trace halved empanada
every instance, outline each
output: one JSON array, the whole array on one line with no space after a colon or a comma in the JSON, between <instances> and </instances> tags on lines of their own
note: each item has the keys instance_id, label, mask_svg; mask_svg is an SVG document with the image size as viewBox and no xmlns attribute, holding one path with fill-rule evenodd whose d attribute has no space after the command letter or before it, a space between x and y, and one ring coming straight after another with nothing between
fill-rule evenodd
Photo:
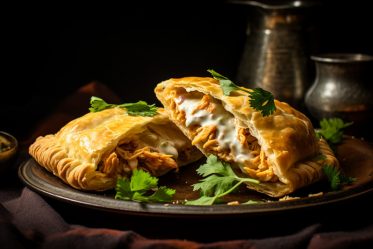
<instances>
[{"instance_id":1,"label":"halved empanada","mask_svg":"<svg viewBox=\"0 0 373 249\"><path fill-rule=\"evenodd\" d=\"M285 103L275 100L276 110L273 114L265 117L258 111L250 107L250 98L246 92L240 90L232 92L231 96L225 96L217 80L211 78L188 77L177 79L172 79L159 83L155 89L156 95L169 113L171 119L184 133L206 156L212 154L217 155L220 159L238 167L243 174L259 180L261 184L250 184L248 187L275 197L284 196L303 186L308 185L320 179L323 175L322 166L326 164L338 167L338 162L328 144L323 140L317 138L311 123L307 117ZM321 154L326 157L317 156Z\"/></svg>"},{"instance_id":2,"label":"halved empanada","mask_svg":"<svg viewBox=\"0 0 373 249\"><path fill-rule=\"evenodd\" d=\"M153 176L159 176L171 170L199 159L202 155L190 142L178 128L170 121L162 108L158 108L158 113L153 117L129 116L125 110L118 108L111 108L99 112L89 113L68 123L57 133L38 138L29 148L29 152L39 164L73 187L79 189L100 191L114 188L118 176L129 176L133 169L140 168L150 172Z\"/></svg>"}]
</instances>

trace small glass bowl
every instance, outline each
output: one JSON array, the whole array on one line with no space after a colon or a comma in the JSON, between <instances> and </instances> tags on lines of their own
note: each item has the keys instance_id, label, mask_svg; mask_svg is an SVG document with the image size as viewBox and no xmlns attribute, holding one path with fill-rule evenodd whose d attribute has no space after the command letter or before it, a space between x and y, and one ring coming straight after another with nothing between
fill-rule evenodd
<instances>
[{"instance_id":1,"label":"small glass bowl","mask_svg":"<svg viewBox=\"0 0 373 249\"><path fill-rule=\"evenodd\" d=\"M17 152L18 148L18 142L16 138L8 133L3 131L0 131L0 175L4 172L13 164L15 156Z\"/></svg>"}]
</instances>

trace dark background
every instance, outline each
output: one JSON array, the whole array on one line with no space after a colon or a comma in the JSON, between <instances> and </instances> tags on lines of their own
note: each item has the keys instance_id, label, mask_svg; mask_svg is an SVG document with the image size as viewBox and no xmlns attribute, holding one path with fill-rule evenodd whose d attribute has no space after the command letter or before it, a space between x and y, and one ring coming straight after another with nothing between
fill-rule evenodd
<instances>
[{"instance_id":1,"label":"dark background","mask_svg":"<svg viewBox=\"0 0 373 249\"><path fill-rule=\"evenodd\" d=\"M121 7L112 6L112 11L102 10L97 5L94 12L87 6L73 15L62 6L42 6L37 10L28 11L27 7L6 20L2 32L3 50L2 59L3 71L1 83L1 115L0 130L5 130L14 134L20 138L26 136L36 122L50 113L63 98L81 86L93 81L98 81L104 83L117 93L125 102L133 102L141 99L151 103L158 103L153 93L153 89L158 82L172 77L195 76L208 76L206 69L212 68L234 79L244 45L248 11L247 7L228 3L224 1L173 1L173 3L158 1L144 2L144 0L130 5L123 2ZM319 46L315 52L352 52L373 54L372 22L373 16L369 1L338 1L324 1L320 10L314 16L319 32Z\"/></svg>"}]
</instances>

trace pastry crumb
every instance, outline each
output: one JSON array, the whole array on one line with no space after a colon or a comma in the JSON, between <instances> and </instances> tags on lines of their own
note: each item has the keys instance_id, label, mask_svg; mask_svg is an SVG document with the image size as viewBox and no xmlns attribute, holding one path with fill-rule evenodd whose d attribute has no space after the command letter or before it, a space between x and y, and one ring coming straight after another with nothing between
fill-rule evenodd
<instances>
[{"instance_id":1,"label":"pastry crumb","mask_svg":"<svg viewBox=\"0 0 373 249\"><path fill-rule=\"evenodd\" d=\"M287 195L279 199L279 201L283 201L292 200L300 199L300 197L292 197Z\"/></svg>"},{"instance_id":2,"label":"pastry crumb","mask_svg":"<svg viewBox=\"0 0 373 249\"><path fill-rule=\"evenodd\" d=\"M183 204L183 201L181 200L175 200L171 202L173 203L171 204L177 204L175 205L179 204ZM187 201L185 198L185 203Z\"/></svg>"},{"instance_id":3,"label":"pastry crumb","mask_svg":"<svg viewBox=\"0 0 373 249\"><path fill-rule=\"evenodd\" d=\"M235 205L239 205L241 204L237 201L230 201L232 202L228 202L227 205L234 206Z\"/></svg>"},{"instance_id":4,"label":"pastry crumb","mask_svg":"<svg viewBox=\"0 0 373 249\"><path fill-rule=\"evenodd\" d=\"M307 196L309 197L314 197L321 196L325 193L322 192L318 192L320 193L312 193Z\"/></svg>"}]
</instances>

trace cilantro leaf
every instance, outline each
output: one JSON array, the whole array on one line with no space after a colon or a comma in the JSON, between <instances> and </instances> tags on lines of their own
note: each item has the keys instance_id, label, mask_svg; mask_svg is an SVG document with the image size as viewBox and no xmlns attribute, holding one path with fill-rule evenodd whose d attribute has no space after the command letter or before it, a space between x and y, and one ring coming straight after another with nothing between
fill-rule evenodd
<instances>
[{"instance_id":1,"label":"cilantro leaf","mask_svg":"<svg viewBox=\"0 0 373 249\"><path fill-rule=\"evenodd\" d=\"M214 195L218 195L222 193L223 193L231 188L236 180L234 177L226 176L220 176L213 174L215 175L211 175L206 178L202 179L200 182L193 185L193 191L197 191L200 190L202 195L209 196Z\"/></svg>"},{"instance_id":2,"label":"cilantro leaf","mask_svg":"<svg viewBox=\"0 0 373 249\"><path fill-rule=\"evenodd\" d=\"M239 89L232 81L228 80L219 80L220 85L223 91L224 95L228 96L230 95L232 91L239 90Z\"/></svg>"},{"instance_id":3,"label":"cilantro leaf","mask_svg":"<svg viewBox=\"0 0 373 249\"><path fill-rule=\"evenodd\" d=\"M136 192L137 191L145 191L150 190L156 188L158 183L158 179L157 178L150 175L149 173L142 170L134 170L132 174L130 186L131 190L132 191Z\"/></svg>"},{"instance_id":4,"label":"cilantro leaf","mask_svg":"<svg viewBox=\"0 0 373 249\"><path fill-rule=\"evenodd\" d=\"M132 116L152 116L156 115L157 111L157 107L153 104L152 105L148 105L145 101L139 101L135 103L126 103L118 105L116 104L110 104L106 102L102 99L94 96L92 96L90 102L91 106L89 109L90 112L98 112L103 110L106 109L117 107L121 108L126 109L128 114Z\"/></svg>"},{"instance_id":5,"label":"cilantro leaf","mask_svg":"<svg viewBox=\"0 0 373 249\"><path fill-rule=\"evenodd\" d=\"M343 174L340 174L340 180L342 184L348 184L346 185L354 183L357 179L356 178L347 176Z\"/></svg>"},{"instance_id":6,"label":"cilantro leaf","mask_svg":"<svg viewBox=\"0 0 373 249\"><path fill-rule=\"evenodd\" d=\"M356 179L351 177L348 177L346 176L335 167L334 167L331 165L324 165L323 168L324 173L327 177L330 184L332 190L339 190L343 184L350 184L357 180Z\"/></svg>"},{"instance_id":7,"label":"cilantro leaf","mask_svg":"<svg viewBox=\"0 0 373 249\"><path fill-rule=\"evenodd\" d=\"M343 129L353 124L353 122L347 123L345 123L342 119L338 118L333 118L325 119L325 118L320 121L320 125L321 129L317 130L316 133L318 137L322 137L329 143L333 144L337 144L341 142L342 141L343 133Z\"/></svg>"},{"instance_id":8,"label":"cilantro leaf","mask_svg":"<svg viewBox=\"0 0 373 249\"><path fill-rule=\"evenodd\" d=\"M142 170L134 170L132 174L131 179L125 178L118 178L116 185L116 192L115 199L126 200L130 200L142 202L168 202L172 201L172 198L176 191L174 189L168 188L164 186L158 187L158 179L150 175L149 173Z\"/></svg>"},{"instance_id":9,"label":"cilantro leaf","mask_svg":"<svg viewBox=\"0 0 373 249\"><path fill-rule=\"evenodd\" d=\"M147 195L144 193L138 192L134 192L132 199L132 200L142 202L170 202L172 201L172 197L175 193L176 191L173 189L162 186L156 191L152 194L151 195Z\"/></svg>"},{"instance_id":10,"label":"cilantro leaf","mask_svg":"<svg viewBox=\"0 0 373 249\"><path fill-rule=\"evenodd\" d=\"M250 106L259 111L260 111L263 116L267 116L272 114L276 109L274 101L274 97L271 93L260 88L256 88L251 92L249 93L250 97Z\"/></svg>"},{"instance_id":11,"label":"cilantro leaf","mask_svg":"<svg viewBox=\"0 0 373 249\"><path fill-rule=\"evenodd\" d=\"M152 194L149 198L150 201L155 202L170 202L172 201L172 197L176 192L176 190L169 188L168 188L164 186L160 186L157 191Z\"/></svg>"},{"instance_id":12,"label":"cilantro leaf","mask_svg":"<svg viewBox=\"0 0 373 249\"><path fill-rule=\"evenodd\" d=\"M157 111L157 106L156 108L155 104L149 105L144 101L139 101L135 103L126 103L118 106L126 108L129 115L136 116L151 116L149 117L156 115Z\"/></svg>"},{"instance_id":13,"label":"cilantro leaf","mask_svg":"<svg viewBox=\"0 0 373 249\"><path fill-rule=\"evenodd\" d=\"M205 177L209 175L214 174L226 175L235 176L235 175L229 164L225 162L220 160L214 155L210 155L207 159L205 164L201 165L197 170L197 173L202 176Z\"/></svg>"},{"instance_id":14,"label":"cilantro leaf","mask_svg":"<svg viewBox=\"0 0 373 249\"><path fill-rule=\"evenodd\" d=\"M118 178L116 184L116 192L115 199L127 200L131 200L133 197L133 192L131 191L130 182L127 178Z\"/></svg>"},{"instance_id":15,"label":"cilantro leaf","mask_svg":"<svg viewBox=\"0 0 373 249\"><path fill-rule=\"evenodd\" d=\"M248 182L256 184L260 184L258 180L251 178L243 178L236 175L232 169L229 163L224 162L219 160L215 155L210 155L207 159L206 164L201 165L197 170L197 173L205 178L200 181L200 182L193 185L193 191L200 191L201 197L198 199L186 202L186 205L211 205L218 201L222 197L230 193L235 190L243 183Z\"/></svg>"},{"instance_id":16,"label":"cilantro leaf","mask_svg":"<svg viewBox=\"0 0 373 249\"><path fill-rule=\"evenodd\" d=\"M241 87L232 82L231 80L224 76L211 69L206 70L211 74L213 78L219 80L219 83L224 95L229 96L231 92L236 90L240 90L244 91L248 93L250 97L250 106L256 110L261 112L262 115L265 116L271 115L276 109L274 101L274 97L271 93L260 88L256 88L252 90L248 90Z\"/></svg>"},{"instance_id":17,"label":"cilantro leaf","mask_svg":"<svg viewBox=\"0 0 373 249\"><path fill-rule=\"evenodd\" d=\"M189 205L213 205L216 200L216 199L217 198L213 197L202 195L201 197L195 200L188 201L184 204Z\"/></svg>"},{"instance_id":18,"label":"cilantro leaf","mask_svg":"<svg viewBox=\"0 0 373 249\"><path fill-rule=\"evenodd\" d=\"M98 97L94 96L92 96L90 100L91 107L89 109L90 112L97 112L101 111L105 109L111 108L115 106L114 104L109 104L102 99Z\"/></svg>"},{"instance_id":19,"label":"cilantro leaf","mask_svg":"<svg viewBox=\"0 0 373 249\"><path fill-rule=\"evenodd\" d=\"M212 78L219 80L219 82L220 86L223 91L224 95L228 96L230 95L232 91L239 90L240 88L240 87L233 83L231 80L224 76L211 69L206 70L214 77Z\"/></svg>"}]
</instances>

